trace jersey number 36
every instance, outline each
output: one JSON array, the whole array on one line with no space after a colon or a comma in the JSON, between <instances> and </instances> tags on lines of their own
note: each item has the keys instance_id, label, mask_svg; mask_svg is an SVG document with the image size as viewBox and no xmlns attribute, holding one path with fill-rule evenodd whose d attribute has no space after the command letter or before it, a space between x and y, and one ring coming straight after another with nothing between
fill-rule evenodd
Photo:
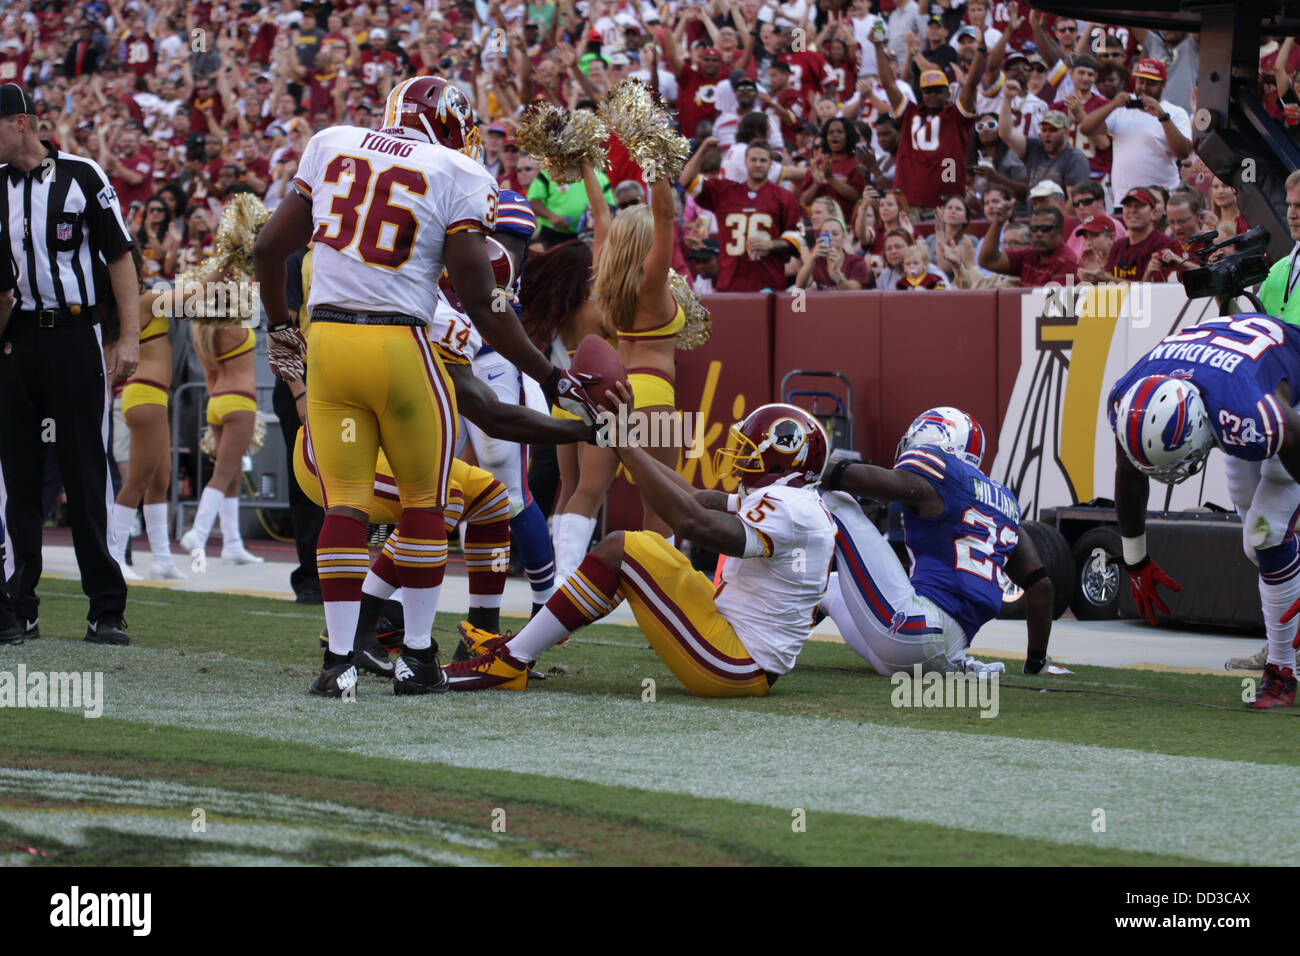
<instances>
[{"instance_id":1,"label":"jersey number 36","mask_svg":"<svg viewBox=\"0 0 1300 956\"><path fill-rule=\"evenodd\" d=\"M345 177L352 179L348 192L334 195L328 213L336 222L322 222L311 239L343 252L356 241L358 256L368 264L396 270L410 259L418 227L414 210L391 201L393 187L399 186L411 194L421 197L427 193L428 181L422 172L401 166L388 167L375 178L370 162L362 157L338 155L327 165L322 183L336 185Z\"/></svg>"}]
</instances>

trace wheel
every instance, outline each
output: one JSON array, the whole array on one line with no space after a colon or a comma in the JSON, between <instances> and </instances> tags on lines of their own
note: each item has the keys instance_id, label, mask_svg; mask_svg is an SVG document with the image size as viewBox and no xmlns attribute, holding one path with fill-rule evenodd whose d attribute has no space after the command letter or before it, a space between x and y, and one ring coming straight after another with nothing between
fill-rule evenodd
<instances>
[{"instance_id":1,"label":"wheel","mask_svg":"<svg viewBox=\"0 0 1300 956\"><path fill-rule=\"evenodd\" d=\"M1030 537L1054 587L1053 619L1059 618L1070 605L1075 583L1074 561L1067 541L1056 527L1039 522L1029 521L1021 523L1020 533ZM999 617L1003 619L1024 619L1026 615L1026 605L1022 590L1011 582L1004 594L1004 605Z\"/></svg>"},{"instance_id":2,"label":"wheel","mask_svg":"<svg viewBox=\"0 0 1300 956\"><path fill-rule=\"evenodd\" d=\"M1077 571L1077 587L1071 607L1079 620L1117 620L1120 615L1120 596L1125 577L1122 568L1122 541L1117 529L1109 527L1093 528L1080 537L1074 546L1074 560Z\"/></svg>"}]
</instances>

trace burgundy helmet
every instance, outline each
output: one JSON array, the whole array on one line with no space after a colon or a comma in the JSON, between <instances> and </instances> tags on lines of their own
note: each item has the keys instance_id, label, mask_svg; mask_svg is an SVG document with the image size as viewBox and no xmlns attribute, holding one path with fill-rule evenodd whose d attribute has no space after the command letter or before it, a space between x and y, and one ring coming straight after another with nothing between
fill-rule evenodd
<instances>
[{"instance_id":1,"label":"burgundy helmet","mask_svg":"<svg viewBox=\"0 0 1300 956\"><path fill-rule=\"evenodd\" d=\"M516 291L515 284L516 277L512 259L499 241L490 236L485 238L485 242L492 267L497 288L501 289L513 297ZM459 312L464 312L463 307L453 287L448 273L445 269L438 283L448 302Z\"/></svg>"},{"instance_id":2,"label":"burgundy helmet","mask_svg":"<svg viewBox=\"0 0 1300 956\"><path fill-rule=\"evenodd\" d=\"M431 141L461 152L473 159L481 160L483 151L482 140L475 122L474 111L469 100L460 88L439 77L425 76L409 79L394 87L387 98L383 127L405 127L423 134Z\"/></svg>"},{"instance_id":3,"label":"burgundy helmet","mask_svg":"<svg viewBox=\"0 0 1300 956\"><path fill-rule=\"evenodd\" d=\"M741 475L743 488L750 490L777 483L798 487L815 484L820 481L828 457L829 441L821 423L801 408L785 404L767 404L755 409L742 421L732 426L729 436L729 446L715 451L714 472L720 478L736 474Z\"/></svg>"}]
</instances>

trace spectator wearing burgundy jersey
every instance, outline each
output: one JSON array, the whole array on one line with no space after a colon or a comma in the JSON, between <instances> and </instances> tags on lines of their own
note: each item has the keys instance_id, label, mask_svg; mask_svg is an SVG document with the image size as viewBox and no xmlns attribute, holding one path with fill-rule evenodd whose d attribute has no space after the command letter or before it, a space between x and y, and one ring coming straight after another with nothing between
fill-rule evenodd
<instances>
[{"instance_id":1,"label":"spectator wearing burgundy jersey","mask_svg":"<svg viewBox=\"0 0 1300 956\"><path fill-rule=\"evenodd\" d=\"M979 53L963 83L956 103L949 103L949 84L946 75L937 70L925 70L921 77L921 104L909 103L899 88L892 68L877 35L872 38L877 51L881 85L885 88L893 114L899 118L901 135L894 185L906 195L912 207L932 211L949 195L964 195L966 189L968 144L974 120L976 86L983 69L984 53Z\"/></svg>"},{"instance_id":2,"label":"spectator wearing burgundy jersey","mask_svg":"<svg viewBox=\"0 0 1300 956\"><path fill-rule=\"evenodd\" d=\"M1105 270L1116 278L1139 282L1145 274L1152 259L1164 249L1180 250L1177 240L1155 229L1155 216L1158 203L1151 191L1144 187L1135 187L1128 192L1122 201L1123 209L1123 220L1128 234L1124 239L1116 241L1111 250L1106 263Z\"/></svg>"},{"instance_id":3,"label":"spectator wearing burgundy jersey","mask_svg":"<svg viewBox=\"0 0 1300 956\"><path fill-rule=\"evenodd\" d=\"M1023 287L1038 287L1052 282L1065 284L1078 273L1079 262L1063 244L1064 215L1054 206L1035 209L1030 223L1031 249L1019 251L1002 251L997 248L1010 211L1006 206L1000 205L991 210L990 226L980 246L978 263L981 268L994 272L1017 276Z\"/></svg>"}]
</instances>

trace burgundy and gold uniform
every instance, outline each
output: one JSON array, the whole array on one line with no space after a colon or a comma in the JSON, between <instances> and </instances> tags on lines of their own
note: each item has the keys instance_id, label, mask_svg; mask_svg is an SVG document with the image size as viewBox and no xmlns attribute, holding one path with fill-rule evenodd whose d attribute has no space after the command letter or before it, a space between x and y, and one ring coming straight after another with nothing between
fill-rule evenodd
<instances>
[{"instance_id":1,"label":"burgundy and gold uniform","mask_svg":"<svg viewBox=\"0 0 1300 956\"><path fill-rule=\"evenodd\" d=\"M703 180L695 199L699 207L713 212L718 219L721 248L716 286L718 291L735 292L785 288L784 258L770 253L752 260L746 246L749 237L768 237L789 242L797 252L802 248L801 223L802 216L797 201L789 191L767 182L757 190L751 190L747 184L719 178Z\"/></svg>"},{"instance_id":2,"label":"burgundy and gold uniform","mask_svg":"<svg viewBox=\"0 0 1300 956\"><path fill-rule=\"evenodd\" d=\"M916 104L903 100L901 112L895 111L901 127L896 163L895 186L905 195L912 206L929 207L940 206L946 196L964 195L967 181L966 159L974 115L966 113L958 103L950 103L937 112L931 112Z\"/></svg>"}]
</instances>

